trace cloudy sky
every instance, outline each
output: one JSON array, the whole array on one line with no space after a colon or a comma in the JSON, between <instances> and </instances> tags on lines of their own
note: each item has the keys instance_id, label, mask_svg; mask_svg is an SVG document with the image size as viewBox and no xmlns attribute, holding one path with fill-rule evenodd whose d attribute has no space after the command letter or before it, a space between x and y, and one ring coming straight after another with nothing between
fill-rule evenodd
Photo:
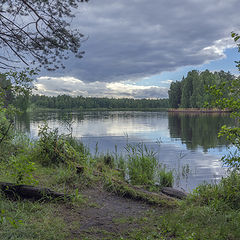
<instances>
[{"instance_id":1,"label":"cloudy sky","mask_svg":"<svg viewBox=\"0 0 240 240\"><path fill-rule=\"evenodd\" d=\"M240 58L235 44L230 36L232 31L240 32L240 17L239 13L240 5L240 0L117 0L91 0L87 3L80 4L75 18L72 22L72 27L80 30L89 40L82 43L82 50L86 52L83 59L71 58L64 63L67 68L50 73L42 71L37 81L38 93L48 95L66 94L88 96L94 96L148 98L162 98L167 97L167 92L171 81L181 80L182 76L192 69L217 71L222 69L238 75L234 61Z\"/></svg>"}]
</instances>

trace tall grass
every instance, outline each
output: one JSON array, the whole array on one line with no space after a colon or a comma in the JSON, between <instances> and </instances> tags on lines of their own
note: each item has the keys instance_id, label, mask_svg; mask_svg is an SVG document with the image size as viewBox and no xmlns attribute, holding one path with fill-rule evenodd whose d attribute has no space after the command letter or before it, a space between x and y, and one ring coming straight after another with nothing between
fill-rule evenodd
<instances>
[{"instance_id":1,"label":"tall grass","mask_svg":"<svg viewBox=\"0 0 240 240\"><path fill-rule=\"evenodd\" d=\"M126 148L127 154L126 158L130 182L135 185L145 185L143 184L151 185L154 183L155 171L155 170L157 166L157 161L155 155L157 155L153 151L148 149L145 144L141 143L137 145L135 145L127 144Z\"/></svg>"},{"instance_id":2,"label":"tall grass","mask_svg":"<svg viewBox=\"0 0 240 240\"><path fill-rule=\"evenodd\" d=\"M173 176L172 172L167 172L166 169L161 167L156 158L156 152L150 149L148 149L146 145L142 143L136 144L138 145L127 144L126 148L125 148L127 152L126 159L127 171L130 183L134 185L148 185L153 186L157 184L161 187L165 186L172 187L173 185Z\"/></svg>"}]
</instances>

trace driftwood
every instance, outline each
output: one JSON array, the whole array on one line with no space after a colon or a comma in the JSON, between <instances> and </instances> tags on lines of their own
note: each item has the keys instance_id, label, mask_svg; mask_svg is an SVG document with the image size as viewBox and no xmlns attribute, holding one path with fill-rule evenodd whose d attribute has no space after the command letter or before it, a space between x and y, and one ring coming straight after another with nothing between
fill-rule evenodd
<instances>
[{"instance_id":1,"label":"driftwood","mask_svg":"<svg viewBox=\"0 0 240 240\"><path fill-rule=\"evenodd\" d=\"M11 183L1 182L0 183L0 189L7 197L12 198L14 199L19 197L23 199L31 199L35 200L44 199L57 199L62 200L71 198L70 197L70 195L55 192L47 188L36 187L28 185L16 185Z\"/></svg>"},{"instance_id":2,"label":"driftwood","mask_svg":"<svg viewBox=\"0 0 240 240\"><path fill-rule=\"evenodd\" d=\"M187 197L187 193L184 192L170 187L163 187L161 191L163 193L169 196L180 199L183 199Z\"/></svg>"}]
</instances>

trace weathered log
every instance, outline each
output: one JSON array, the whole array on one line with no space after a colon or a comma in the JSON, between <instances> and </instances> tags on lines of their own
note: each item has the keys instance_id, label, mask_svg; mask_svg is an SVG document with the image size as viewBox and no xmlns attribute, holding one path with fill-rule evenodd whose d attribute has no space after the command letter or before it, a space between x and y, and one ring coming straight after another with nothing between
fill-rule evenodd
<instances>
[{"instance_id":1,"label":"weathered log","mask_svg":"<svg viewBox=\"0 0 240 240\"><path fill-rule=\"evenodd\" d=\"M169 196L180 199L183 199L187 197L187 193L170 187L163 187L161 191L163 193Z\"/></svg>"},{"instance_id":2,"label":"weathered log","mask_svg":"<svg viewBox=\"0 0 240 240\"><path fill-rule=\"evenodd\" d=\"M12 183L2 182L0 182L0 189L7 197L15 199L15 198L19 197L23 199L31 199L35 200L44 199L60 199L58 200L69 199L70 197L70 195L65 194L56 192L51 190L47 188L36 187L28 185L16 185Z\"/></svg>"}]
</instances>

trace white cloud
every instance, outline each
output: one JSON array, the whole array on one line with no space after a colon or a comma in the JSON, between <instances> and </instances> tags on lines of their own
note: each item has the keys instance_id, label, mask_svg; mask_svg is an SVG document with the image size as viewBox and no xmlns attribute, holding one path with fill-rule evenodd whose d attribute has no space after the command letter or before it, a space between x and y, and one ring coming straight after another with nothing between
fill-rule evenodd
<instances>
[{"instance_id":1,"label":"white cloud","mask_svg":"<svg viewBox=\"0 0 240 240\"><path fill-rule=\"evenodd\" d=\"M222 38L224 39L216 40L213 45L204 48L199 52L202 54L207 56L211 56L217 58L219 58L226 57L224 53L224 50L228 48L232 48L236 46L236 45L233 39L231 38Z\"/></svg>"},{"instance_id":2,"label":"white cloud","mask_svg":"<svg viewBox=\"0 0 240 240\"><path fill-rule=\"evenodd\" d=\"M104 82L100 82L98 81L89 83L85 83L77 78L71 77L49 77L43 76L45 77L40 77L35 85L38 89L33 93L48 95L53 95L66 94L74 96L81 95L85 97L114 97L119 98L123 97L134 98L163 98L167 97L167 88L163 87L153 86L141 86L133 84L129 84L129 82L110 82L112 83Z\"/></svg>"}]
</instances>

